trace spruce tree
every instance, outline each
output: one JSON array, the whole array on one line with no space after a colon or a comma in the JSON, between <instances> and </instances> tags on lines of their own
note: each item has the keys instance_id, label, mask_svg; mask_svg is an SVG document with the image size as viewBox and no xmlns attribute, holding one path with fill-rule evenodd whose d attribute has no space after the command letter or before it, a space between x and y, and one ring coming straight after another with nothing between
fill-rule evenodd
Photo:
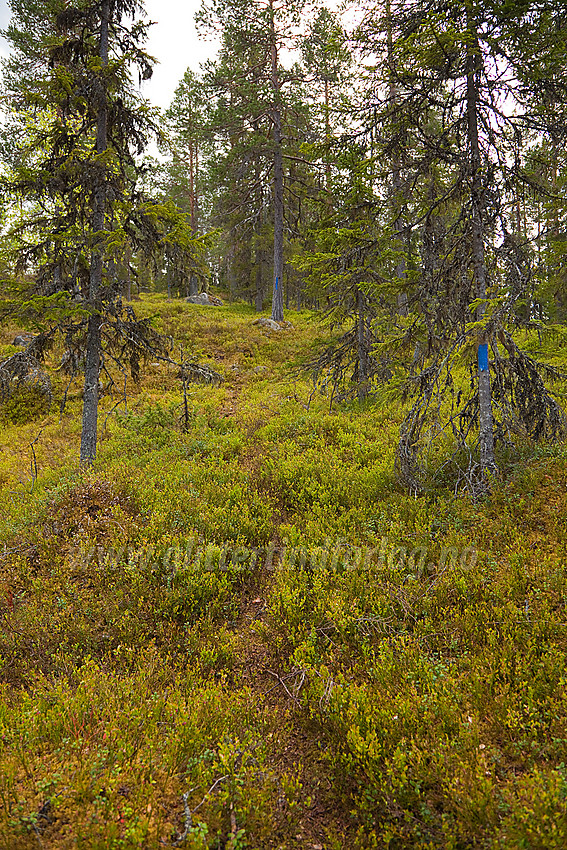
<instances>
[{"instance_id":1,"label":"spruce tree","mask_svg":"<svg viewBox=\"0 0 567 850\"><path fill-rule=\"evenodd\" d=\"M31 0L12 0L12 21L6 35L14 50L5 67L5 93L10 107L9 122L16 126L25 121L25 130L4 174L4 189L20 200L21 214L13 218L13 226L4 242L15 273L12 293L4 292L6 307L34 314L36 323L44 332L40 339L47 345L57 330L62 331L69 345L84 349L85 377L80 463L91 464L96 456L103 320L105 343L128 355L133 376L138 375L138 361L144 346L159 343L146 322L138 322L130 309L123 308L113 272L115 262L133 247L146 247L166 238L164 220L176 213L153 205L137 188L138 161L153 127L150 112L134 87L130 71L136 68L141 79L150 76L152 61L144 49L146 25L136 17L144 12L137 0L113 0L69 6L61 0L39 4Z\"/></svg>"},{"instance_id":2,"label":"spruce tree","mask_svg":"<svg viewBox=\"0 0 567 850\"><path fill-rule=\"evenodd\" d=\"M422 264L412 276L413 285L403 282L409 301L381 352L408 352L409 386L417 390L415 403L403 427L399 460L400 472L413 487L422 479L419 460L433 436L454 433L463 455L472 459L464 474L473 488L486 489L496 468L495 438L507 439L511 420L516 418L530 435L557 434L563 427L558 405L545 390L537 369L511 338L518 321L517 303L525 297L529 274L519 274L511 288L508 271L516 262L519 245L513 238L509 211L525 186L537 191L525 165L525 142L535 121L535 78L527 78L520 34L525 27L543 23L547 15L535 4L486 4L469 0L430 3L417 0L373 6L358 32L364 53L377 59L368 104L378 142L378 158L390 164L391 184L398 187L404 206L405 228L392 210L391 235L404 233L409 252L420 238ZM474 346L477 366L471 368L471 392L454 386L455 367ZM557 85L560 67L546 69ZM471 436L476 432L477 472Z\"/></svg>"}]
</instances>

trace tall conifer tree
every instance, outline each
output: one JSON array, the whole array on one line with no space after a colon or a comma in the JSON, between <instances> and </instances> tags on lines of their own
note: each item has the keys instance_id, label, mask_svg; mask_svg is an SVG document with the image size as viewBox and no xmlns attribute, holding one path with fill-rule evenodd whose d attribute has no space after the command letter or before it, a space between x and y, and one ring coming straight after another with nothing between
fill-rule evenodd
<instances>
[{"instance_id":1,"label":"tall conifer tree","mask_svg":"<svg viewBox=\"0 0 567 850\"><path fill-rule=\"evenodd\" d=\"M511 237L510 203L530 182L522 143L534 123L535 90L525 71L518 35L526 25L537 26L547 18L538 4L481 3L474 0L385 2L380 12L374 5L359 30L365 54L384 58L376 64L369 114L375 118L382 157L391 163L392 184L405 189L407 245L421 233L430 240L422 255L428 262L409 290L406 319L398 322L396 350L405 344L412 359L410 384L419 389L418 398L403 428L399 465L407 480L417 487L417 457L431 435L445 433L440 421L454 387L451 366L474 343L476 358L471 394L456 389L446 427L453 431L463 451L471 451L469 437L476 429L480 488L488 487L490 474L496 470L495 437L505 435L511 415L517 417L533 436L562 429L561 417L556 402L545 392L536 364L529 362L510 337L518 318L516 303L524 298L529 281L524 273L510 288L508 271L518 246ZM444 217L443 242L435 245L433 219ZM399 219L392 222L392 229L400 233ZM421 367L421 380L415 381L415 369ZM497 397L498 417L493 407ZM562 73L558 66L550 74Z\"/></svg>"},{"instance_id":2,"label":"tall conifer tree","mask_svg":"<svg viewBox=\"0 0 567 850\"><path fill-rule=\"evenodd\" d=\"M132 242L146 246L159 236L158 213L136 188L138 166L135 157L143 152L152 123L149 111L132 84L131 69L136 68L141 78L150 76L152 61L144 49L146 25L136 17L144 11L138 0L103 0L70 6L62 0L39 4L32 0L12 0L12 21L6 33L14 51L6 64L5 87L12 125L26 120L26 130L5 176L5 188L21 199L22 215L11 235L17 285L28 287L24 303L34 308L39 325L62 329L68 339L81 337L85 358L85 380L80 459L82 464L91 464L96 456L102 321L136 349L129 355L134 376L143 336L151 331L145 322L137 322L131 311L124 311L111 272L115 257ZM21 271L33 274L34 282L31 291ZM77 297L82 305L77 319Z\"/></svg>"},{"instance_id":3,"label":"tall conifer tree","mask_svg":"<svg viewBox=\"0 0 567 850\"><path fill-rule=\"evenodd\" d=\"M273 237L273 275L272 318L277 321L283 321L284 230L285 226L284 170L284 117L286 109L286 92L298 72L285 70L281 61L281 50L295 47L293 31L299 25L302 0L295 2L288 0L245 0L205 0L198 15L198 20L204 31L216 31L222 38L221 61L229 56L234 57L230 68L225 60L221 74L215 77L224 87L224 96L232 109L244 111L250 129L258 128L268 120L269 124L269 138L264 146L265 155L269 154L274 232Z\"/></svg>"}]
</instances>

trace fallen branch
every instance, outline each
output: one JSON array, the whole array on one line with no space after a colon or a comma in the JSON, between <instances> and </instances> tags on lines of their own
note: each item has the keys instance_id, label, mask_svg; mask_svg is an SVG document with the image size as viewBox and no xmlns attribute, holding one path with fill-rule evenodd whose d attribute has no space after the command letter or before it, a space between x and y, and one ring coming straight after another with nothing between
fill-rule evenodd
<instances>
[{"instance_id":1,"label":"fallen branch","mask_svg":"<svg viewBox=\"0 0 567 850\"><path fill-rule=\"evenodd\" d=\"M184 808L185 824L184 831L179 838L174 841L172 845L176 846L184 842L188 836L193 825L192 816L204 803L214 790L218 784L229 778L229 775L224 775L216 780L206 793L200 803L192 810L189 807L188 800L191 792L184 792L182 797Z\"/></svg>"}]
</instances>

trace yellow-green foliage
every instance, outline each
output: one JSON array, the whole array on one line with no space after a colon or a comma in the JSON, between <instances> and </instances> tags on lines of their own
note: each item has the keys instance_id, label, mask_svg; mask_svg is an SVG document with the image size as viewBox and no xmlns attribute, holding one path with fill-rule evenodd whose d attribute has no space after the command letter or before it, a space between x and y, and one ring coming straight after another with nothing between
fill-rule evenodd
<instances>
[{"instance_id":1,"label":"yellow-green foliage","mask_svg":"<svg viewBox=\"0 0 567 850\"><path fill-rule=\"evenodd\" d=\"M189 385L187 431L180 427L182 392L174 368L149 363L141 387L128 385L126 406L116 395L103 396L98 461L90 473L77 471L81 381L70 386L66 413L45 412L41 423L1 423L0 498L0 848L271 848L563 848L567 846L567 630L565 612L567 557L567 453L562 445L521 446L501 459L503 473L490 498L476 505L441 488L417 499L400 489L392 469L402 405L391 397L330 412L328 399L288 372L319 340L318 326L307 313L290 313L294 329L271 334L252 324L255 314L242 304L211 310L151 296L140 305L185 351L226 376L221 387ZM54 393L60 399L66 385L53 371Z\"/></svg>"}]
</instances>

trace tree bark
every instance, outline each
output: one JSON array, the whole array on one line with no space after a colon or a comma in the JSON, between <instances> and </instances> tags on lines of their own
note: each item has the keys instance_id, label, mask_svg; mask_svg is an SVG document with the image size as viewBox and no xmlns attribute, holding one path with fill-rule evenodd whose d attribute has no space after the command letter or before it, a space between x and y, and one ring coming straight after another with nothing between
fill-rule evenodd
<instances>
[{"instance_id":1,"label":"tree bark","mask_svg":"<svg viewBox=\"0 0 567 850\"><path fill-rule=\"evenodd\" d=\"M227 261L227 274L230 297L231 301L236 300L237 290L236 263L236 249L234 244L232 244L228 252Z\"/></svg>"},{"instance_id":2,"label":"tree bark","mask_svg":"<svg viewBox=\"0 0 567 850\"><path fill-rule=\"evenodd\" d=\"M395 150L392 157L392 184L391 188L392 214L394 218L393 227L395 235L395 245L399 255L394 272L396 279L400 282L406 278L406 264L402 234L404 225L401 210L402 192L401 165L399 153ZM398 105L398 91L395 78L391 13L390 0L386 0L387 51L388 67L390 108L393 116L397 113ZM397 296L397 306L399 314L405 317L408 313L408 297L406 292L399 290Z\"/></svg>"},{"instance_id":3,"label":"tree bark","mask_svg":"<svg viewBox=\"0 0 567 850\"><path fill-rule=\"evenodd\" d=\"M190 201L190 213L191 227L194 234L196 231L196 220L195 197L195 182L194 159L194 152L193 141L189 141L189 156L190 160L189 165Z\"/></svg>"},{"instance_id":4,"label":"tree bark","mask_svg":"<svg viewBox=\"0 0 567 850\"><path fill-rule=\"evenodd\" d=\"M327 196L327 203L332 211L333 201L331 191L331 175L330 152L329 148L331 139L330 118L330 93L329 78L326 76L324 80L324 97L326 148L325 149L325 185Z\"/></svg>"},{"instance_id":5,"label":"tree bark","mask_svg":"<svg viewBox=\"0 0 567 850\"><path fill-rule=\"evenodd\" d=\"M190 213L191 229L194 236L197 232L197 211L196 188L196 148L194 148L194 141L189 141L189 175L190 197ZM199 279L194 273L190 273L189 280L189 295L192 296L199 294Z\"/></svg>"},{"instance_id":6,"label":"tree bark","mask_svg":"<svg viewBox=\"0 0 567 850\"><path fill-rule=\"evenodd\" d=\"M126 275L125 286L125 297L128 302L130 302L132 297L131 292L131 248L127 246L125 254Z\"/></svg>"},{"instance_id":7,"label":"tree bark","mask_svg":"<svg viewBox=\"0 0 567 850\"><path fill-rule=\"evenodd\" d=\"M96 457L97 443L98 391L101 351L101 293L103 274L103 252L101 234L105 226L106 202L106 181L102 169L97 177L97 185L94 192L92 216L92 226L95 242L91 255L88 304L89 315L87 334L85 372L80 457L80 463L87 466L92 465ZM99 52L103 68L107 66L108 62L110 6L109 0L103 0L101 8L101 22ZM105 90L99 109L97 120L96 153L101 156L107 148L108 109Z\"/></svg>"},{"instance_id":8,"label":"tree bark","mask_svg":"<svg viewBox=\"0 0 567 850\"><path fill-rule=\"evenodd\" d=\"M255 249L254 253L255 273L255 309L257 313L263 311L264 293L263 267L264 265L264 250L262 246L262 228L264 221L264 203L263 192L258 163L256 163L255 178L258 185L258 193L257 197L258 211L255 223ZM257 125L254 129L257 130Z\"/></svg>"},{"instance_id":9,"label":"tree bark","mask_svg":"<svg viewBox=\"0 0 567 850\"><path fill-rule=\"evenodd\" d=\"M467 11L467 46L466 69L467 79L466 96L468 140L470 156L471 192L471 250L477 299L487 299L487 279L484 244L483 215L483 196L480 149L478 128L479 78L482 66L482 61L475 22L470 6ZM478 341L479 428L480 460L482 476L486 478L487 473L496 471L494 448L494 423L492 406L488 352L488 337L484 328ZM482 304L477 310L476 319L482 322L485 312L485 308Z\"/></svg>"},{"instance_id":10,"label":"tree bark","mask_svg":"<svg viewBox=\"0 0 567 850\"><path fill-rule=\"evenodd\" d=\"M263 299L264 295L262 274L263 256L263 251L256 247L255 256L255 308L256 312L261 312L263 308Z\"/></svg>"},{"instance_id":11,"label":"tree bark","mask_svg":"<svg viewBox=\"0 0 567 850\"><path fill-rule=\"evenodd\" d=\"M424 225L422 241L423 274L426 281L428 290L432 290L433 285L440 268L444 234L443 225L435 210L435 203L438 197L437 184L433 172L429 179L427 194L429 208Z\"/></svg>"},{"instance_id":12,"label":"tree bark","mask_svg":"<svg viewBox=\"0 0 567 850\"><path fill-rule=\"evenodd\" d=\"M363 293L357 289L356 296L357 326L357 342L358 364L358 398L362 401L367 397L368 391L368 356L366 334L366 310L365 299Z\"/></svg>"},{"instance_id":13,"label":"tree bark","mask_svg":"<svg viewBox=\"0 0 567 850\"><path fill-rule=\"evenodd\" d=\"M284 205L283 192L284 188L282 142L282 127L280 103L280 84L278 68L278 56L275 29L273 4L270 0L271 20L271 81L273 92L273 111L274 175L274 274L271 318L275 321L280 322L284 320L283 294L283 249Z\"/></svg>"}]
</instances>

